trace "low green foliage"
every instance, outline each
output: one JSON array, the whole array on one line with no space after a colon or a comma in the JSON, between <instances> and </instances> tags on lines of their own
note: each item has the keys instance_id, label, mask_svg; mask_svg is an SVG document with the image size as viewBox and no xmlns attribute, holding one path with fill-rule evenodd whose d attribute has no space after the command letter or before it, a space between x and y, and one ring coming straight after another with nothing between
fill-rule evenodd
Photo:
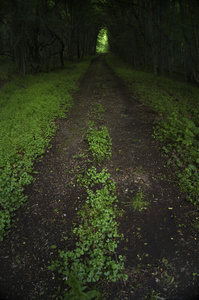
<instances>
[{"instance_id":1,"label":"low green foliage","mask_svg":"<svg viewBox=\"0 0 199 300\"><path fill-rule=\"evenodd\" d=\"M163 299L163 298L159 296L159 293L156 293L153 289L150 294L148 299L150 300L154 300Z\"/></svg>"},{"instance_id":2,"label":"low green foliage","mask_svg":"<svg viewBox=\"0 0 199 300\"><path fill-rule=\"evenodd\" d=\"M97 290L85 291L88 290L88 287L84 285L82 285L82 282L77 279L77 274L72 272L68 278L66 278L68 286L71 288L69 292L68 292L65 291L61 292L61 288L59 287L56 295L53 296L53 298L64 300L70 300L68 299L75 300L82 300L99 299L100 294Z\"/></svg>"},{"instance_id":3,"label":"low green foliage","mask_svg":"<svg viewBox=\"0 0 199 300\"><path fill-rule=\"evenodd\" d=\"M136 194L134 198L133 198L129 204L129 206L133 208L135 210L141 211L142 210L148 205L148 202L145 201L146 197L141 188Z\"/></svg>"},{"instance_id":4,"label":"low green foliage","mask_svg":"<svg viewBox=\"0 0 199 300\"><path fill-rule=\"evenodd\" d=\"M193 224L192 223L193 228L195 228L198 232L199 230L199 220L195 220Z\"/></svg>"},{"instance_id":5,"label":"low green foliage","mask_svg":"<svg viewBox=\"0 0 199 300\"><path fill-rule=\"evenodd\" d=\"M118 233L118 223L116 219L119 214L117 208L116 185L110 180L110 174L104 169L98 172L96 166L90 168L82 171L77 175L77 182L82 186L86 188L87 195L87 199L78 212L78 226L75 225L72 232L76 241L74 250L59 250L59 260L52 262L49 269L53 271L57 270L63 277L67 278L66 283L72 288L67 295L73 297L76 295L77 299L91 299L90 296L94 296L97 291L92 291L85 294L86 283L94 283L100 280L116 281L121 278L126 280L127 276L124 272L124 264L122 255L116 256L116 249L119 242L123 236ZM89 145L89 149L97 160L98 167L99 169L99 161L111 156L111 147L110 138L106 127L103 127L99 132L92 121L87 132L87 140ZM71 276L75 279L72 281L67 281ZM105 146L105 141L109 146L107 149ZM101 142L103 147L99 143Z\"/></svg>"},{"instance_id":6,"label":"low green foliage","mask_svg":"<svg viewBox=\"0 0 199 300\"><path fill-rule=\"evenodd\" d=\"M114 69L117 74L125 80L136 97L146 105L150 106L157 113L157 117L154 128L154 137L165 143L163 150L172 157L171 161L172 165L176 167L176 175L178 178L179 185L183 192L187 193L187 198L195 205L199 203L199 107L198 102L199 92L198 88L192 86L182 82L162 77L158 77L150 73L138 71L133 69L114 56L109 55L108 62Z\"/></svg>"},{"instance_id":7,"label":"low green foliage","mask_svg":"<svg viewBox=\"0 0 199 300\"><path fill-rule=\"evenodd\" d=\"M105 111L105 109L102 105L101 103L98 103L94 105L94 111L93 109L92 114L96 115L98 120L100 121L102 120L102 116Z\"/></svg>"},{"instance_id":8,"label":"low green foliage","mask_svg":"<svg viewBox=\"0 0 199 300\"><path fill-rule=\"evenodd\" d=\"M92 187L96 185L100 186L108 186L111 190L115 188L115 186L113 182L108 178L110 178L110 174L104 169L103 168L101 172L97 172L97 171L96 167L92 166L92 167L82 174L78 174L77 179L78 182L83 186L87 188Z\"/></svg>"},{"instance_id":9,"label":"low green foliage","mask_svg":"<svg viewBox=\"0 0 199 300\"><path fill-rule=\"evenodd\" d=\"M90 121L89 123L89 127L88 127L86 139L89 145L89 150L93 155L94 159L100 162L105 159L105 158L110 159L111 155L111 149L112 145L110 136L109 135L107 127L103 126L102 125L101 130L98 129L94 122Z\"/></svg>"},{"instance_id":10,"label":"low green foliage","mask_svg":"<svg viewBox=\"0 0 199 300\"><path fill-rule=\"evenodd\" d=\"M58 267L59 272L68 277L71 273L76 272L77 279L83 282L95 282L104 279L112 281L115 281L122 277L126 277L122 272L123 268L124 268L122 256L118 257L117 261L113 260L112 256L115 252L119 240L122 236L117 231L118 224L116 220L117 210L117 201L115 184L109 180L110 175L104 170L98 174L93 166L85 176L80 178L82 185L86 186L88 196L86 202L78 212L79 220L79 226L73 229L73 233L77 240L75 249L71 251L59 251L59 254L62 261L53 262L50 269L55 271ZM97 188L101 183L102 185L100 189ZM90 189L95 186L94 190Z\"/></svg>"},{"instance_id":11,"label":"low green foliage","mask_svg":"<svg viewBox=\"0 0 199 300\"><path fill-rule=\"evenodd\" d=\"M3 89L0 90L0 105L1 109L0 116L0 125L1 129L0 134L0 240L2 240L5 233L11 224L11 219L15 212L23 203L26 199L23 194L23 187L31 182L32 176L33 162L35 158L42 155L56 131L55 117L65 117L66 113L72 104L71 92L77 89L76 80L84 73L88 66L89 61L85 61L77 64L71 64L70 68L47 74L42 73L35 75L20 76L14 77L12 81L4 85Z\"/></svg>"}]
</instances>

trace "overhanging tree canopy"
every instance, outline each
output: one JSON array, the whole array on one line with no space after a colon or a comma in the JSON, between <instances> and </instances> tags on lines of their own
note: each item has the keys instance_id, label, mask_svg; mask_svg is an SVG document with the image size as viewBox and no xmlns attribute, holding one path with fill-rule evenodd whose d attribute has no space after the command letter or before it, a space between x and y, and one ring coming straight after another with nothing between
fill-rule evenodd
<instances>
[{"instance_id":1,"label":"overhanging tree canopy","mask_svg":"<svg viewBox=\"0 0 199 300\"><path fill-rule=\"evenodd\" d=\"M193 0L88 0L1 0L0 5L0 55L9 55L23 72L44 69L48 71L51 61L59 56L60 66L64 67L64 54L72 59L74 55L82 59L87 54L95 53L98 33L103 28L107 28L108 31L110 50L137 67L141 67L154 73L164 75L166 71L172 77L174 71L185 75L189 79L199 82L199 1Z\"/></svg>"},{"instance_id":2,"label":"overhanging tree canopy","mask_svg":"<svg viewBox=\"0 0 199 300\"><path fill-rule=\"evenodd\" d=\"M80 58L95 52L97 36L100 26L98 14L96 7L91 1L73 0L54 0L10 0L1 2L0 27L1 39L0 52L1 56L6 54L12 57L18 67L25 73L30 70L38 70L44 67L48 71L51 58L59 56L62 68L64 65L64 53L71 58L76 55Z\"/></svg>"},{"instance_id":3,"label":"overhanging tree canopy","mask_svg":"<svg viewBox=\"0 0 199 300\"><path fill-rule=\"evenodd\" d=\"M107 27L109 31L109 41L111 50L135 66L141 67L147 70L153 71L153 73L163 75L167 71L172 78L174 71L183 74L189 79L199 82L199 2L195 0L153 0L149 1L143 0L125 0L121 1L117 0L111 0L107 2L107 13L109 16Z\"/></svg>"}]
</instances>

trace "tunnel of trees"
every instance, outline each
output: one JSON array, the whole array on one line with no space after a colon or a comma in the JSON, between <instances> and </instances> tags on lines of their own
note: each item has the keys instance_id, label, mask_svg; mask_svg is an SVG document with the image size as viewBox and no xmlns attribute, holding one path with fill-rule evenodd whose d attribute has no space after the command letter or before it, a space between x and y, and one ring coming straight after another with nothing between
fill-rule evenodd
<instances>
[{"instance_id":1,"label":"tunnel of trees","mask_svg":"<svg viewBox=\"0 0 199 300\"><path fill-rule=\"evenodd\" d=\"M73 59L75 56L79 58L95 53L98 34L102 28L107 28L110 50L136 67L150 71L156 74L173 76L174 72L185 76L187 80L199 82L199 1L193 0L77 0L0 0L0 56L9 56L23 73L43 70L48 71L51 66L55 65L56 60L60 62L60 66L64 68L64 58Z\"/></svg>"}]
</instances>

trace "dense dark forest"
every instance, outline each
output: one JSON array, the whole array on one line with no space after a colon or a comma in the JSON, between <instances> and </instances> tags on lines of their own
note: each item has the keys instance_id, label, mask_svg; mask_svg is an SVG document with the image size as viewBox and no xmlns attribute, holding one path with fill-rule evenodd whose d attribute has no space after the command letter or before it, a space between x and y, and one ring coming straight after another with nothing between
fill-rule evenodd
<instances>
[{"instance_id":1,"label":"dense dark forest","mask_svg":"<svg viewBox=\"0 0 199 300\"><path fill-rule=\"evenodd\" d=\"M25 73L29 71L37 71L41 69L48 71L51 58L55 62L59 57L61 66L64 67L64 56L66 55L71 59L75 56L82 58L87 55L95 52L97 36L100 27L101 21L99 10L96 5L89 1L75 0L64 1L66 0L57 1L35 0L31 1L27 0L12 0L10 1L1 1L0 6L1 15L0 16L1 47L0 52L1 55L9 55L15 62L18 68Z\"/></svg>"},{"instance_id":2,"label":"dense dark forest","mask_svg":"<svg viewBox=\"0 0 199 300\"><path fill-rule=\"evenodd\" d=\"M101 28L107 28L109 39L110 50L126 60L133 65L151 71L156 74L173 76L174 72L184 75L187 80L199 82L199 21L198 17L199 11L199 4L197 0L155 0L151 1L141 0L59 0L53 1L49 0L1 0L0 5L0 55L10 56L15 62L18 68L25 73L32 71L38 71L42 69L48 71L50 62L54 64L59 58L62 68L64 64L64 57L71 59L75 56L82 58L87 55L95 53L98 34Z\"/></svg>"},{"instance_id":3,"label":"dense dark forest","mask_svg":"<svg viewBox=\"0 0 199 300\"><path fill-rule=\"evenodd\" d=\"M0 299L45 299L105 299L131 300L144 299L199 299L199 88L199 0L0 0Z\"/></svg>"},{"instance_id":4,"label":"dense dark forest","mask_svg":"<svg viewBox=\"0 0 199 300\"><path fill-rule=\"evenodd\" d=\"M117 21L117 23L112 21L108 26L110 34L110 42L111 48L134 65L143 67L154 72L154 73L164 75L166 71L172 77L174 72L178 72L185 75L186 79L199 81L199 39L198 30L199 22L198 17L199 5L198 1L190 1L174 0L166 1L162 0L144 1L139 1L129 1L128 8L121 1L113 1L115 8L110 11L111 19Z\"/></svg>"}]
</instances>

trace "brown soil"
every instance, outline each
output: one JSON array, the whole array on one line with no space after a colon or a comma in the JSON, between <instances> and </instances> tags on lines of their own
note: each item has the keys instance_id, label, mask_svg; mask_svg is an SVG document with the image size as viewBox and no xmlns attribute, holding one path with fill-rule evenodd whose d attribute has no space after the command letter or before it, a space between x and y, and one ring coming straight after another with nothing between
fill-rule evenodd
<instances>
[{"instance_id":1,"label":"brown soil","mask_svg":"<svg viewBox=\"0 0 199 300\"><path fill-rule=\"evenodd\" d=\"M162 155L159 143L152 138L153 124L157 116L153 111L138 102L133 95L129 93L126 86L117 78L106 64L103 56L93 62L81 82L79 92L74 95L75 105L68 114L66 119L58 120L59 129L48 150L40 161L35 162L35 169L38 173L35 177L35 181L26 188L25 192L28 196L28 200L24 207L17 212L17 221L1 245L0 252L0 281L1 299L52 299L51 295L55 294L59 285L63 285L63 280L47 268L51 261L57 257L56 250L52 249L50 245L56 245L60 250L73 245L70 236L71 230L80 202L84 200L86 196L85 191L76 184L75 173L77 166L83 167L85 163L82 158L75 158L72 156L87 152L87 145L84 139L89 120L93 120L97 118L92 112L96 103L101 103L106 110L100 123L108 128L112 141L113 158L101 164L107 169L118 188L119 209L123 209L124 213L120 221L119 231L125 235L117 250L117 255L122 254L125 259L125 266L128 277L128 282L110 283L106 282L98 283L98 287L105 292L105 299L199 299L199 246L198 237L191 225L194 207L186 201L185 197L172 180L172 169L165 168L166 158ZM148 205L141 211L134 211L131 206L132 200L140 188L144 192ZM64 237L68 237L67 242Z\"/></svg>"}]
</instances>

